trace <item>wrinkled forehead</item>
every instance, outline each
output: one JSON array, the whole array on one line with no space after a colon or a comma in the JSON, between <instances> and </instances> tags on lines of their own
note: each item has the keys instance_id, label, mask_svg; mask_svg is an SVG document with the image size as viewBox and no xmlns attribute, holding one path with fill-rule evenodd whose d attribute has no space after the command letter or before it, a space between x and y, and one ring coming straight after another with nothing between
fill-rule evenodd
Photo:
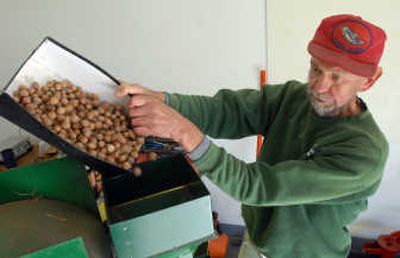
<instances>
[{"instance_id":1,"label":"wrinkled forehead","mask_svg":"<svg viewBox=\"0 0 400 258\"><path fill-rule=\"evenodd\" d=\"M325 71L338 73L345 74L352 74L341 67L335 64L326 62L327 61L322 61L322 60L315 57L311 57L310 62L310 64L312 68L315 67L319 68L321 70Z\"/></svg>"}]
</instances>

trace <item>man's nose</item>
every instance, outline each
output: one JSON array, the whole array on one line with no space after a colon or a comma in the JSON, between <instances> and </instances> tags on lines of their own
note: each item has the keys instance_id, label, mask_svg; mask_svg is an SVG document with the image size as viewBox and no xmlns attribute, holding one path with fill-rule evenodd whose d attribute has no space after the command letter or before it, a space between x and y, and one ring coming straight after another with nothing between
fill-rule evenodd
<instances>
[{"instance_id":1,"label":"man's nose","mask_svg":"<svg viewBox=\"0 0 400 258\"><path fill-rule=\"evenodd\" d=\"M332 84L332 80L330 80L328 76L324 75L322 75L318 77L315 84L314 85L314 91L318 93L323 93L328 92Z\"/></svg>"}]
</instances>

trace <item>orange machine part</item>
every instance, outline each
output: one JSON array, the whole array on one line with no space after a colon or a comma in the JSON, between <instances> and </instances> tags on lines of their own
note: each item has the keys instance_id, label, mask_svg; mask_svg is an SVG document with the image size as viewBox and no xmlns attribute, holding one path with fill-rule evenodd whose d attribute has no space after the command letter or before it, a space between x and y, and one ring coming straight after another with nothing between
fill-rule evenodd
<instances>
[{"instance_id":1,"label":"orange machine part","mask_svg":"<svg viewBox=\"0 0 400 258\"><path fill-rule=\"evenodd\" d=\"M208 242L209 254L211 258L223 258L226 256L228 248L229 243L229 239L227 235L223 233L216 238Z\"/></svg>"},{"instance_id":2,"label":"orange machine part","mask_svg":"<svg viewBox=\"0 0 400 258\"><path fill-rule=\"evenodd\" d=\"M266 75L266 70L262 69L261 68L259 77L260 81L260 89L262 89L266 84L266 79L267 73ZM257 138L257 145L256 154L258 157L261 150L263 140L263 136L262 135L258 135Z\"/></svg>"}]
</instances>

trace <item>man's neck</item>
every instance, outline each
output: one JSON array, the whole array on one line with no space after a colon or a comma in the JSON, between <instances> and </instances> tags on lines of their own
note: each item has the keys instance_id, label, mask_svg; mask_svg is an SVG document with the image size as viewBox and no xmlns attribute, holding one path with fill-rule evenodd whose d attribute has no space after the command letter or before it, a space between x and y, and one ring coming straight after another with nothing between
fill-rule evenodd
<instances>
[{"instance_id":1,"label":"man's neck","mask_svg":"<svg viewBox=\"0 0 400 258\"><path fill-rule=\"evenodd\" d=\"M359 114L363 112L364 111L362 106L357 96L355 96L342 110L338 115L339 116L354 116Z\"/></svg>"}]
</instances>

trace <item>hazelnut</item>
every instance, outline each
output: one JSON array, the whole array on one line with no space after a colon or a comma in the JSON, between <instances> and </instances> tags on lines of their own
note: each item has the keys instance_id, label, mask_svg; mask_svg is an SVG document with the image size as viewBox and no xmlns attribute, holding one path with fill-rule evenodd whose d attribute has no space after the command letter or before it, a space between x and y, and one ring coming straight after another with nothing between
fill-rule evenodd
<instances>
[{"instance_id":1,"label":"hazelnut","mask_svg":"<svg viewBox=\"0 0 400 258\"><path fill-rule=\"evenodd\" d=\"M127 170L131 169L132 167L132 165L128 162L124 162L122 165L123 168Z\"/></svg>"},{"instance_id":2,"label":"hazelnut","mask_svg":"<svg viewBox=\"0 0 400 258\"><path fill-rule=\"evenodd\" d=\"M115 149L114 145L110 144L107 144L107 152L110 153L114 152L115 150Z\"/></svg>"},{"instance_id":3,"label":"hazelnut","mask_svg":"<svg viewBox=\"0 0 400 258\"><path fill-rule=\"evenodd\" d=\"M86 144L88 142L88 138L84 136L80 136L79 139L80 142L84 144Z\"/></svg>"},{"instance_id":4,"label":"hazelnut","mask_svg":"<svg viewBox=\"0 0 400 258\"><path fill-rule=\"evenodd\" d=\"M158 156L158 154L154 152L149 152L148 156L151 161L157 160Z\"/></svg>"},{"instance_id":5,"label":"hazelnut","mask_svg":"<svg viewBox=\"0 0 400 258\"><path fill-rule=\"evenodd\" d=\"M85 119L81 121L82 126L87 127L89 127L91 125L90 121L89 121Z\"/></svg>"},{"instance_id":6,"label":"hazelnut","mask_svg":"<svg viewBox=\"0 0 400 258\"><path fill-rule=\"evenodd\" d=\"M69 104L65 106L65 109L67 113L71 113L74 109L74 107L70 104Z\"/></svg>"},{"instance_id":7,"label":"hazelnut","mask_svg":"<svg viewBox=\"0 0 400 258\"><path fill-rule=\"evenodd\" d=\"M22 97L26 97L29 96L29 92L28 89L22 89L19 91L19 95Z\"/></svg>"},{"instance_id":8,"label":"hazelnut","mask_svg":"<svg viewBox=\"0 0 400 258\"><path fill-rule=\"evenodd\" d=\"M97 143L93 141L89 142L88 145L89 149L94 150L97 148Z\"/></svg>"},{"instance_id":9,"label":"hazelnut","mask_svg":"<svg viewBox=\"0 0 400 258\"><path fill-rule=\"evenodd\" d=\"M135 166L132 170L132 174L133 173L135 177L140 177L142 174L142 169L139 167Z\"/></svg>"},{"instance_id":10,"label":"hazelnut","mask_svg":"<svg viewBox=\"0 0 400 258\"><path fill-rule=\"evenodd\" d=\"M66 111L65 108L61 107L59 107L58 109L57 107L57 112L56 110L57 114L62 115L64 115Z\"/></svg>"},{"instance_id":11,"label":"hazelnut","mask_svg":"<svg viewBox=\"0 0 400 258\"><path fill-rule=\"evenodd\" d=\"M79 116L75 115L77 114L72 114L71 117L71 122L74 123L78 123L80 120Z\"/></svg>"},{"instance_id":12,"label":"hazelnut","mask_svg":"<svg viewBox=\"0 0 400 258\"><path fill-rule=\"evenodd\" d=\"M22 102L23 104L27 104L31 103L31 98L27 96L23 97L22 98Z\"/></svg>"},{"instance_id":13,"label":"hazelnut","mask_svg":"<svg viewBox=\"0 0 400 258\"><path fill-rule=\"evenodd\" d=\"M54 97L51 97L49 101L51 105L57 105L59 102L60 101L58 97L56 96L52 96Z\"/></svg>"}]
</instances>

